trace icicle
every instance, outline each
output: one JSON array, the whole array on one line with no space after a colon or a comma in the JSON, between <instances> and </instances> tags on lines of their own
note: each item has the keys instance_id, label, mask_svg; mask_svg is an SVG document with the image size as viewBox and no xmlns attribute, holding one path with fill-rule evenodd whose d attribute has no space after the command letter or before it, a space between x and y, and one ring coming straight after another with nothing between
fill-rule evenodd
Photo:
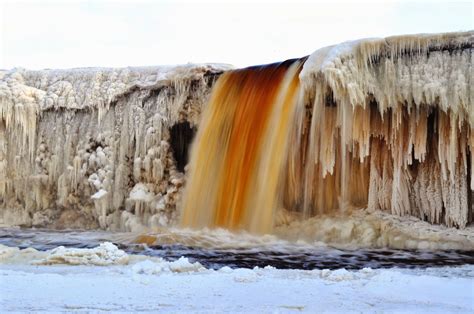
<instances>
[{"instance_id":1,"label":"icicle","mask_svg":"<svg viewBox=\"0 0 474 314\"><path fill-rule=\"evenodd\" d=\"M181 112L200 112L211 92L206 75L216 76L230 67L223 65L190 65L174 67L155 67L112 69L84 69L32 71L17 69L2 72L0 79L0 220L4 213L11 212L22 217L21 222L30 225L41 209L52 208L42 221L53 226L56 219L66 227L70 224L84 223L84 228L98 226L102 228L125 228L125 224L120 219L127 198L135 182L153 183L152 193L166 191L169 181L178 177L170 173L175 166L169 151L167 128L177 121L177 115ZM146 203L137 210L142 226L149 225L151 203ZM166 212L162 212L165 221L171 222L175 206L171 197ZM193 115L191 123L196 124L198 117Z\"/></svg>"},{"instance_id":2,"label":"icicle","mask_svg":"<svg viewBox=\"0 0 474 314\"><path fill-rule=\"evenodd\" d=\"M329 202L322 206L321 199L326 199L330 193L327 184L336 184L336 188L332 188L344 202L354 203L358 200L367 200L365 206L372 210L383 209L398 215L413 215L434 223L445 223L449 226L464 227L469 221L469 199L463 186L467 178L467 149L471 150L471 165L473 140L469 132L474 123L470 91L472 84L472 46L474 42L474 32L444 34L404 36L356 41L320 49L309 57L299 76L307 94L304 98L312 100L312 119L309 125L307 160L316 160L294 168L302 168L305 189L303 213L321 213L320 206L329 207ZM321 96L327 89L331 91L331 104L337 110L338 122L331 125L332 117L322 105L328 102ZM358 183L362 188L367 181L367 198L359 197L365 193L354 190L349 179L356 172L358 178L369 178ZM329 173L328 168L337 176L332 183L326 182L324 190L317 184ZM341 144L337 149L328 144L340 137ZM359 168L354 162L364 163L367 156L371 162L365 167ZM340 156L340 162L331 157L336 153ZM471 175L471 191L474 187L474 180ZM446 217L441 217L446 206Z\"/></svg>"}]
</instances>

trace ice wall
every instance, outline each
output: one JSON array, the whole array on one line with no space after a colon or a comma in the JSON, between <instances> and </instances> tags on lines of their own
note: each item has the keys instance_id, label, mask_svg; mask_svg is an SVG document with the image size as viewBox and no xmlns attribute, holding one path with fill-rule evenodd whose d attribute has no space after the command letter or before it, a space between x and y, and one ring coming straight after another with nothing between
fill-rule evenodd
<instances>
[{"instance_id":1,"label":"ice wall","mask_svg":"<svg viewBox=\"0 0 474 314\"><path fill-rule=\"evenodd\" d=\"M300 107L293 133L295 148L290 154L285 208L303 208L304 215L342 210L349 204L388 211L396 215L411 215L433 223L440 223L452 227L465 227L473 218L473 202L474 178L473 174L474 124L473 54L474 32L400 36L381 39L366 39L324 48L313 53L304 65L300 78L305 90L306 100Z\"/></svg>"},{"instance_id":2,"label":"ice wall","mask_svg":"<svg viewBox=\"0 0 474 314\"><path fill-rule=\"evenodd\" d=\"M150 67L111 69L96 68L32 71L17 69L0 72L0 222L9 225L118 229L129 230L142 226L167 225L175 218L175 208L184 179L182 170L177 169L176 157L172 152L170 140L173 126L183 126L172 134L176 140L189 141L213 83L228 66L208 64L167 67Z\"/></svg>"}]
</instances>

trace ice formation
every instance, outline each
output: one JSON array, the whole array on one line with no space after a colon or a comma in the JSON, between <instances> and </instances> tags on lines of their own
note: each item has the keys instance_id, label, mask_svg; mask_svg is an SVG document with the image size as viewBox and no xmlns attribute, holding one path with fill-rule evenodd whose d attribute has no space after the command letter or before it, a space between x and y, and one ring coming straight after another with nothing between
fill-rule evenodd
<instances>
[{"instance_id":1,"label":"ice formation","mask_svg":"<svg viewBox=\"0 0 474 314\"><path fill-rule=\"evenodd\" d=\"M207 269L198 262L190 262L188 258L182 257L173 261L168 261L160 257L153 257L141 255L130 255L120 249L114 244L110 242L102 242L99 246L92 248L69 248L62 246L46 251L39 251L30 247L23 249L16 247L5 246L0 244L0 265L22 264L41 265L62 265L85 266L101 266L124 265L131 265L131 272L135 274L156 275L170 273L183 273L200 272Z\"/></svg>"},{"instance_id":2,"label":"ice formation","mask_svg":"<svg viewBox=\"0 0 474 314\"><path fill-rule=\"evenodd\" d=\"M365 39L320 49L308 57L267 65L234 70L222 65L193 65L163 68L87 69L31 71L19 69L0 72L0 224L14 225L93 228L129 230L170 225L181 215L184 226L244 229L259 233L275 231L275 226L292 217L349 217L355 208L366 208L365 215L382 211L398 216L408 216L449 227L464 228L474 220L473 191L474 134L473 81L473 57L474 31L460 33L400 36L378 39ZM189 165L186 158L195 129L197 133ZM181 202L181 196L186 180L186 191Z\"/></svg>"},{"instance_id":3,"label":"ice formation","mask_svg":"<svg viewBox=\"0 0 474 314\"><path fill-rule=\"evenodd\" d=\"M116 246L109 242L103 242L97 248L88 249L66 248L62 246L56 248L50 251L46 257L40 260L35 262L35 264L40 265L66 264L71 265L89 265L102 266L127 264L129 260L128 254L121 250Z\"/></svg>"},{"instance_id":4,"label":"ice formation","mask_svg":"<svg viewBox=\"0 0 474 314\"><path fill-rule=\"evenodd\" d=\"M128 68L117 69L101 68L32 71L17 69L0 72L0 222L7 225L50 226L61 228L95 228L128 230L155 225L166 225L175 219L175 207L183 182L183 172L176 168L176 158L172 153L173 145L170 130L176 125L195 127L198 122L201 109L206 102L212 83L222 71L230 67L225 65L190 65L185 66ZM190 135L178 133L174 135L174 141L190 141Z\"/></svg>"},{"instance_id":5,"label":"ice formation","mask_svg":"<svg viewBox=\"0 0 474 314\"><path fill-rule=\"evenodd\" d=\"M474 250L474 226L470 226L464 229L460 230L440 225L433 225L414 216L402 216L392 215L388 212L379 210L371 212L361 209L348 212L335 212L317 215L307 219L296 219L274 227L273 233L280 238L286 239L290 242L298 241L303 243L326 244L343 249L374 248L387 248L417 250Z\"/></svg>"},{"instance_id":6,"label":"ice formation","mask_svg":"<svg viewBox=\"0 0 474 314\"><path fill-rule=\"evenodd\" d=\"M184 273L197 272L207 270L198 262L191 263L186 257L182 257L177 260L170 262L164 260L160 258L153 261L149 260L145 260L137 263L133 265L132 270L135 274L156 275L166 273Z\"/></svg>"},{"instance_id":7,"label":"ice formation","mask_svg":"<svg viewBox=\"0 0 474 314\"><path fill-rule=\"evenodd\" d=\"M13 247L7 246L0 244L0 264L11 264L24 263L25 261L29 261L38 259L42 257L42 254L34 248L29 247L21 250L17 247Z\"/></svg>"},{"instance_id":8,"label":"ice formation","mask_svg":"<svg viewBox=\"0 0 474 314\"><path fill-rule=\"evenodd\" d=\"M309 57L300 75L306 98L305 107L300 106L294 136L295 149L290 154L286 208L301 206L305 215L343 209L347 204L389 211L398 216L411 215L434 223L463 228L473 219L473 201L474 180L472 164L474 156L474 135L471 130L474 125L472 52L474 41L474 32L428 35L399 36L382 39L360 40L318 50Z\"/></svg>"}]
</instances>

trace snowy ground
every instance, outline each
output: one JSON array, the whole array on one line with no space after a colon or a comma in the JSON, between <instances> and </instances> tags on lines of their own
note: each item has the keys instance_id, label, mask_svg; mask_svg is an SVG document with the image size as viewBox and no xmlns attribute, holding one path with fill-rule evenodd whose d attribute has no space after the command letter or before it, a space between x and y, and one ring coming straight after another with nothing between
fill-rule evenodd
<instances>
[{"instance_id":1,"label":"snowy ground","mask_svg":"<svg viewBox=\"0 0 474 314\"><path fill-rule=\"evenodd\" d=\"M197 263L191 263L185 258L170 263L159 258L127 256L111 244L94 249L59 249L47 252L39 252L31 249L21 250L0 247L0 312L76 311L97 312L105 311L122 312L140 311L187 312L232 312L277 313L284 312L408 312L443 313L453 312L472 313L474 309L474 266L432 268L420 270L382 269L364 269L359 271L333 270L278 270L274 268L232 269L225 267L217 271L206 269Z\"/></svg>"}]
</instances>

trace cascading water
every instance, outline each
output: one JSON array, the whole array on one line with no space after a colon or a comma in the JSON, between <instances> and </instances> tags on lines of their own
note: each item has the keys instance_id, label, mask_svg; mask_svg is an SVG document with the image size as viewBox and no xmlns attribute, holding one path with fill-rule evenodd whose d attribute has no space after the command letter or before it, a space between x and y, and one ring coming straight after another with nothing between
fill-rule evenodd
<instances>
[{"instance_id":1,"label":"cascading water","mask_svg":"<svg viewBox=\"0 0 474 314\"><path fill-rule=\"evenodd\" d=\"M214 88L214 92L204 114L192 154L191 171L184 202L183 223L188 226L197 227L216 226L234 229L244 228L253 231L265 232L271 230L273 213L282 204L276 196L282 194L282 178L284 170L285 153L290 148L288 130L295 114L300 91L298 76L303 60L291 60L281 63L227 72L221 76Z\"/></svg>"}]
</instances>

